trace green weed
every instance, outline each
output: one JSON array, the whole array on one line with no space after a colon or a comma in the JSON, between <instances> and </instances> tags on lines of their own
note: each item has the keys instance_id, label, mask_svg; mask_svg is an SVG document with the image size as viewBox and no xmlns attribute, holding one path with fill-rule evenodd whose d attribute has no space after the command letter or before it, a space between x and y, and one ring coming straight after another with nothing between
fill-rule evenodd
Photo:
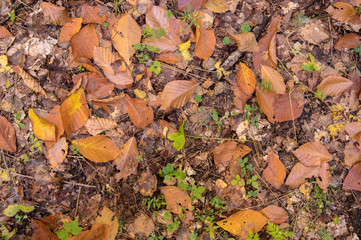
<instances>
[{"instance_id":1,"label":"green weed","mask_svg":"<svg viewBox=\"0 0 361 240\"><path fill-rule=\"evenodd\" d=\"M242 33L250 32L251 31L251 27L247 24L245 24L241 26L241 29Z\"/></svg>"},{"instance_id":2,"label":"green weed","mask_svg":"<svg viewBox=\"0 0 361 240\"><path fill-rule=\"evenodd\" d=\"M185 182L180 182L178 186L179 189L184 190L191 192L190 197L192 201L196 199L200 199L202 198L202 194L205 190L205 187L201 186L197 187L196 185L190 185L183 183Z\"/></svg>"},{"instance_id":3,"label":"green weed","mask_svg":"<svg viewBox=\"0 0 361 240\"><path fill-rule=\"evenodd\" d=\"M217 132L220 132L221 127L222 123L223 120L229 117L229 115L227 112L221 119L219 116L217 110L214 109L212 113L212 119L214 120L217 125Z\"/></svg>"},{"instance_id":4,"label":"green weed","mask_svg":"<svg viewBox=\"0 0 361 240\"><path fill-rule=\"evenodd\" d=\"M235 180L234 178L231 182L232 185L237 185L238 183L239 186L243 186L243 183L241 179L240 175L237 174L235 178Z\"/></svg>"},{"instance_id":5,"label":"green weed","mask_svg":"<svg viewBox=\"0 0 361 240\"><path fill-rule=\"evenodd\" d=\"M78 226L78 220L75 220L71 222L65 222L64 225L64 229L57 231L56 234L60 240L67 240L72 236L80 234L82 230L82 227Z\"/></svg>"},{"instance_id":6,"label":"green weed","mask_svg":"<svg viewBox=\"0 0 361 240\"><path fill-rule=\"evenodd\" d=\"M317 89L317 90L314 95L315 95L315 97L321 100L323 100L328 96L321 91L322 90Z\"/></svg>"},{"instance_id":7,"label":"green weed","mask_svg":"<svg viewBox=\"0 0 361 240\"><path fill-rule=\"evenodd\" d=\"M19 127L21 129L25 129L26 127L26 125L21 122L23 119L21 111L19 110L18 112L14 113L13 114L15 118L15 122Z\"/></svg>"},{"instance_id":8,"label":"green weed","mask_svg":"<svg viewBox=\"0 0 361 240\"><path fill-rule=\"evenodd\" d=\"M201 95L197 95L195 98L195 100L199 103L203 102L201 101L203 100Z\"/></svg>"},{"instance_id":9,"label":"green weed","mask_svg":"<svg viewBox=\"0 0 361 240\"><path fill-rule=\"evenodd\" d=\"M180 19L183 21L181 22L186 22L188 23L188 27L187 25L186 29L187 30L193 26L194 25L195 27L199 27L199 23L198 25L197 20L201 17L196 17L196 13L191 11L191 5L189 5L188 9L183 11L184 12L180 12L181 16Z\"/></svg>"},{"instance_id":10,"label":"green weed","mask_svg":"<svg viewBox=\"0 0 361 240\"><path fill-rule=\"evenodd\" d=\"M308 24L312 22L312 20L306 16L304 12L300 12L298 13L297 14L297 18L294 18L292 19L292 23L295 25L301 25Z\"/></svg>"},{"instance_id":11,"label":"green weed","mask_svg":"<svg viewBox=\"0 0 361 240\"><path fill-rule=\"evenodd\" d=\"M323 66L319 63L316 63L313 55L311 54L309 54L309 57L310 61L306 63L303 63L301 67L304 70L309 72L314 71L319 71L322 67Z\"/></svg>"},{"instance_id":12,"label":"green weed","mask_svg":"<svg viewBox=\"0 0 361 240\"><path fill-rule=\"evenodd\" d=\"M245 177L246 173L247 175L247 171L252 171L254 170L253 165L252 163L247 164L248 160L248 157L244 157L246 158L241 159L243 158L239 158L238 157L237 162L240 163L241 167L241 171Z\"/></svg>"},{"instance_id":13,"label":"green weed","mask_svg":"<svg viewBox=\"0 0 361 240\"><path fill-rule=\"evenodd\" d=\"M164 238L164 236L158 236L154 234L156 233L152 233L150 237L148 237L148 240L163 240Z\"/></svg>"},{"instance_id":14,"label":"green weed","mask_svg":"<svg viewBox=\"0 0 361 240\"><path fill-rule=\"evenodd\" d=\"M40 152L42 151L42 147L41 146L43 142L33 135L30 135L30 143L29 141L30 145L30 149L35 151L34 153Z\"/></svg>"},{"instance_id":15,"label":"green weed","mask_svg":"<svg viewBox=\"0 0 361 240\"><path fill-rule=\"evenodd\" d=\"M169 180L173 177L174 177L179 180L181 180L185 178L186 174L183 172L182 172L181 168L179 168L176 170L175 170L173 165L169 163L168 163L166 167L162 168L162 171L161 169L160 174L165 178L163 179L167 181Z\"/></svg>"},{"instance_id":16,"label":"green weed","mask_svg":"<svg viewBox=\"0 0 361 240\"><path fill-rule=\"evenodd\" d=\"M267 81L264 79L262 79L261 82L257 82L257 83L260 87L262 92L263 90L265 94L268 90L268 89L272 91L274 91L274 89L272 87L272 83Z\"/></svg>"},{"instance_id":17,"label":"green weed","mask_svg":"<svg viewBox=\"0 0 361 240\"><path fill-rule=\"evenodd\" d=\"M180 124L179 132L176 132L168 135L168 139L172 141L173 141L173 147L177 149L179 151L184 147L185 141L184 129L185 119L183 119L183 121L181 125Z\"/></svg>"},{"instance_id":18,"label":"green weed","mask_svg":"<svg viewBox=\"0 0 361 240\"><path fill-rule=\"evenodd\" d=\"M249 236L245 239L248 240L260 240L258 233L253 233L251 229L249 229Z\"/></svg>"},{"instance_id":19,"label":"green weed","mask_svg":"<svg viewBox=\"0 0 361 240\"><path fill-rule=\"evenodd\" d=\"M11 21L14 22L16 18L15 12L14 8L13 11L12 9L10 13L8 13L8 17L9 16Z\"/></svg>"},{"instance_id":20,"label":"green weed","mask_svg":"<svg viewBox=\"0 0 361 240\"><path fill-rule=\"evenodd\" d=\"M229 37L225 37L222 39L222 43L225 45L231 44L230 43L230 38Z\"/></svg>"},{"instance_id":21,"label":"green weed","mask_svg":"<svg viewBox=\"0 0 361 240\"><path fill-rule=\"evenodd\" d=\"M143 199L142 202L143 205L147 206L147 209L150 210L152 208L156 210L159 210L162 206L166 206L167 204L164 199L164 195L162 195L158 197L148 197Z\"/></svg>"},{"instance_id":22,"label":"green weed","mask_svg":"<svg viewBox=\"0 0 361 240\"><path fill-rule=\"evenodd\" d=\"M158 75L161 71L160 62L158 61L153 61L153 62L149 69L152 73L153 72Z\"/></svg>"},{"instance_id":23,"label":"green weed","mask_svg":"<svg viewBox=\"0 0 361 240\"><path fill-rule=\"evenodd\" d=\"M280 230L278 225L274 224L270 222L268 222L267 228L268 232L273 238L275 240L283 240L287 238L292 236L293 234L294 233L283 230Z\"/></svg>"},{"instance_id":24,"label":"green weed","mask_svg":"<svg viewBox=\"0 0 361 240\"><path fill-rule=\"evenodd\" d=\"M243 116L245 121L249 121L252 127L253 126L255 125L258 129L259 126L259 124L257 121L260 116L263 112L260 109L256 104L251 105L246 104L244 108L244 114ZM256 112L258 111L259 113Z\"/></svg>"}]
</instances>

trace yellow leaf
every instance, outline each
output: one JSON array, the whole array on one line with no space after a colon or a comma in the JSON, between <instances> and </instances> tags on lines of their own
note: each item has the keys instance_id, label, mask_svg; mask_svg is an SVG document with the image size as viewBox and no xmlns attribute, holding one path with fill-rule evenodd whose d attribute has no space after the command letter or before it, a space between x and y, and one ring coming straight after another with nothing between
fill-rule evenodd
<instances>
[{"instance_id":1,"label":"yellow leaf","mask_svg":"<svg viewBox=\"0 0 361 240\"><path fill-rule=\"evenodd\" d=\"M12 68L9 66L8 65L8 59L6 55L0 55L0 73L6 72L11 73L13 72Z\"/></svg>"},{"instance_id":2,"label":"yellow leaf","mask_svg":"<svg viewBox=\"0 0 361 240\"><path fill-rule=\"evenodd\" d=\"M138 89L136 89L135 88L134 93L138 98L145 100L147 96L146 92L143 91Z\"/></svg>"},{"instance_id":3,"label":"yellow leaf","mask_svg":"<svg viewBox=\"0 0 361 240\"><path fill-rule=\"evenodd\" d=\"M191 41L190 40L184 43L181 43L179 46L179 51L180 51L182 56L185 61L191 61L192 59L191 55L190 54L189 49L191 45Z\"/></svg>"},{"instance_id":4,"label":"yellow leaf","mask_svg":"<svg viewBox=\"0 0 361 240\"><path fill-rule=\"evenodd\" d=\"M32 122L34 135L38 138L45 141L54 141L56 140L56 136L55 127L54 125L50 123L46 120L36 115L33 109L29 109L28 115Z\"/></svg>"}]
</instances>

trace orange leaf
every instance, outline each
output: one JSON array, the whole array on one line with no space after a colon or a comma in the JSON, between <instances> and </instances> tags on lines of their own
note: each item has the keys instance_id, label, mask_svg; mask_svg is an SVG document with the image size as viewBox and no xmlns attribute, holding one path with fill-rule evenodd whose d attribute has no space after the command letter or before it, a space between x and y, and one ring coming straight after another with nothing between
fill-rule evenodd
<instances>
[{"instance_id":1,"label":"orange leaf","mask_svg":"<svg viewBox=\"0 0 361 240\"><path fill-rule=\"evenodd\" d=\"M79 129L84 125L88 118L90 113L86 99L84 91L81 87L74 93L70 96L61 104L60 111L65 132L69 135L75 131Z\"/></svg>"},{"instance_id":2,"label":"orange leaf","mask_svg":"<svg viewBox=\"0 0 361 240\"><path fill-rule=\"evenodd\" d=\"M125 13L114 26L112 30L112 41L114 47L124 59L127 64L130 65L130 59L133 55L135 53L135 49L133 47L134 44L140 43L142 35L142 29L138 25L136 21L132 18L130 14Z\"/></svg>"},{"instance_id":3,"label":"orange leaf","mask_svg":"<svg viewBox=\"0 0 361 240\"><path fill-rule=\"evenodd\" d=\"M357 163L359 164L354 165L349 172L344 180L343 187L344 190L352 190L361 191L361 163Z\"/></svg>"},{"instance_id":4,"label":"orange leaf","mask_svg":"<svg viewBox=\"0 0 361 240\"><path fill-rule=\"evenodd\" d=\"M282 122L296 119L301 116L302 112L303 112L304 102L304 96L302 92L297 88L292 90L290 95L288 90L287 89L286 94L282 95L277 95L276 97L274 109L275 117L275 121L278 122Z\"/></svg>"},{"instance_id":5,"label":"orange leaf","mask_svg":"<svg viewBox=\"0 0 361 240\"><path fill-rule=\"evenodd\" d=\"M29 109L28 113L30 120L31 118L33 129L34 135L38 138L45 141L56 141L56 137L55 126L46 120L36 115L33 109Z\"/></svg>"},{"instance_id":6,"label":"orange leaf","mask_svg":"<svg viewBox=\"0 0 361 240\"><path fill-rule=\"evenodd\" d=\"M117 174L116 178L119 182L120 179L125 179L132 174L136 173L138 164L137 157L140 156L138 150L136 139L135 137L131 137L124 145L118 158L114 160L113 164L115 164L117 169L121 172Z\"/></svg>"},{"instance_id":7,"label":"orange leaf","mask_svg":"<svg viewBox=\"0 0 361 240\"><path fill-rule=\"evenodd\" d=\"M297 158L300 161L306 166L312 167L317 166L321 166L322 162L327 162L332 160L332 156L324 145L318 142L309 142L301 146L296 150L292 152Z\"/></svg>"},{"instance_id":8,"label":"orange leaf","mask_svg":"<svg viewBox=\"0 0 361 240\"><path fill-rule=\"evenodd\" d=\"M89 133L94 136L99 134L104 131L112 129L118 126L118 124L114 121L113 120L104 118L93 117L88 119L84 126L85 126Z\"/></svg>"},{"instance_id":9,"label":"orange leaf","mask_svg":"<svg viewBox=\"0 0 361 240\"><path fill-rule=\"evenodd\" d=\"M252 230L253 233L256 233L260 231L267 222L268 219L258 212L253 210L248 209L246 210L242 210L232 215L227 218L217 222L217 226L218 225L225 230L243 239L247 238L249 235L249 230Z\"/></svg>"},{"instance_id":10,"label":"orange leaf","mask_svg":"<svg viewBox=\"0 0 361 240\"><path fill-rule=\"evenodd\" d=\"M352 166L356 164L357 163L361 162L361 151L355 146L353 141L351 141L346 144L344 152L345 158L344 156L345 165L348 166Z\"/></svg>"},{"instance_id":11,"label":"orange leaf","mask_svg":"<svg viewBox=\"0 0 361 240\"><path fill-rule=\"evenodd\" d=\"M45 120L54 125L55 127L56 138L55 141L58 141L63 134L64 133L64 129L62 120L60 112L60 107L61 106L57 105L45 116Z\"/></svg>"},{"instance_id":12,"label":"orange leaf","mask_svg":"<svg viewBox=\"0 0 361 240\"><path fill-rule=\"evenodd\" d=\"M324 190L324 192L327 192L327 189L331 181L331 176L330 167L328 163L327 162L323 162L319 170L319 174L318 174L320 178L316 178L316 180L320 188Z\"/></svg>"},{"instance_id":13,"label":"orange leaf","mask_svg":"<svg viewBox=\"0 0 361 240\"><path fill-rule=\"evenodd\" d=\"M241 91L248 95L252 95L254 91L256 83L255 75L254 74L252 70L243 63L241 61L238 65L237 76L237 84Z\"/></svg>"},{"instance_id":14,"label":"orange leaf","mask_svg":"<svg viewBox=\"0 0 361 240\"><path fill-rule=\"evenodd\" d=\"M115 239L118 232L119 224L118 219L116 216L109 208L105 207L101 210L100 215L102 216L98 216L95 220L95 223L98 224L106 224L111 226L110 235L108 239L104 239L107 240L113 240Z\"/></svg>"},{"instance_id":15,"label":"orange leaf","mask_svg":"<svg viewBox=\"0 0 361 240\"><path fill-rule=\"evenodd\" d=\"M147 104L144 100L140 99L131 98L127 95L126 100L128 103L128 111L129 117L133 124L137 127L142 129L146 127L148 125L154 122L154 113L152 107L147 106Z\"/></svg>"},{"instance_id":16,"label":"orange leaf","mask_svg":"<svg viewBox=\"0 0 361 240\"><path fill-rule=\"evenodd\" d=\"M81 28L82 24L82 18L76 18L74 19L73 19L69 22L65 23L61 30L59 39L59 43L66 41L70 41L71 38L77 33L78 33Z\"/></svg>"},{"instance_id":17,"label":"orange leaf","mask_svg":"<svg viewBox=\"0 0 361 240\"><path fill-rule=\"evenodd\" d=\"M53 168L57 166L59 164L63 162L67 155L68 151L68 144L65 137L62 137L59 141L54 144L48 151L49 156L48 157L51 164L50 167Z\"/></svg>"},{"instance_id":18,"label":"orange leaf","mask_svg":"<svg viewBox=\"0 0 361 240\"><path fill-rule=\"evenodd\" d=\"M167 10L168 9L157 6L152 5L147 11L146 16L146 21L147 27L155 29L155 30L160 28L164 30L166 30L168 29L169 21L167 17L166 18ZM171 15L170 19L174 19L174 17L175 16Z\"/></svg>"},{"instance_id":19,"label":"orange leaf","mask_svg":"<svg viewBox=\"0 0 361 240\"><path fill-rule=\"evenodd\" d=\"M339 95L353 85L353 83L351 80L344 78L340 76L335 75L331 75L322 80L322 81L317 87L317 89L321 90L323 93L329 96L335 96Z\"/></svg>"},{"instance_id":20,"label":"orange leaf","mask_svg":"<svg viewBox=\"0 0 361 240\"><path fill-rule=\"evenodd\" d=\"M196 56L206 61L213 54L215 47L216 43L216 39L213 30L206 30L203 26L202 22L202 18L205 15L201 12L199 12L197 16L198 17L202 17L197 20L199 27L196 27L196 43L194 52Z\"/></svg>"},{"instance_id":21,"label":"orange leaf","mask_svg":"<svg viewBox=\"0 0 361 240\"><path fill-rule=\"evenodd\" d=\"M13 36L5 27L0 25L0 39L2 38L11 37Z\"/></svg>"},{"instance_id":22,"label":"orange leaf","mask_svg":"<svg viewBox=\"0 0 361 240\"><path fill-rule=\"evenodd\" d=\"M261 210L260 213L261 213L267 217L271 223L278 224L280 224L288 220L289 216L287 212L282 208L278 206L274 205L269 205Z\"/></svg>"},{"instance_id":23,"label":"orange leaf","mask_svg":"<svg viewBox=\"0 0 361 240\"><path fill-rule=\"evenodd\" d=\"M169 108L179 108L185 105L192 96L195 90L198 86L198 83L194 81L176 80L175 80L166 84L166 85L163 90L161 97L161 110L165 110Z\"/></svg>"},{"instance_id":24,"label":"orange leaf","mask_svg":"<svg viewBox=\"0 0 361 240\"><path fill-rule=\"evenodd\" d=\"M357 12L355 8L351 5L347 3L342 2L338 2L333 5L333 6L334 7L330 6L325 11L332 15L333 18L339 21L345 21L352 17L352 16L356 15Z\"/></svg>"},{"instance_id":25,"label":"orange leaf","mask_svg":"<svg viewBox=\"0 0 361 240\"><path fill-rule=\"evenodd\" d=\"M10 152L16 152L17 148L16 143L16 139L15 130L11 123L4 117L2 116L0 116L0 148Z\"/></svg>"},{"instance_id":26,"label":"orange leaf","mask_svg":"<svg viewBox=\"0 0 361 240\"><path fill-rule=\"evenodd\" d=\"M81 85L88 93L92 95L92 98L101 98L108 97L112 92L115 86L113 83L109 83L104 77L97 73L93 73L87 72L85 73L81 73L73 77L73 80L75 83L80 80L83 80L82 85Z\"/></svg>"},{"instance_id":27,"label":"orange leaf","mask_svg":"<svg viewBox=\"0 0 361 240\"><path fill-rule=\"evenodd\" d=\"M169 64L174 64L178 62L182 61L182 57L172 52L165 52L163 53L162 53L155 58L156 60L168 63Z\"/></svg>"},{"instance_id":28,"label":"orange leaf","mask_svg":"<svg viewBox=\"0 0 361 240\"><path fill-rule=\"evenodd\" d=\"M93 136L81 139L77 139L72 141L72 143L75 147L79 147L79 152L86 158L94 162L107 162L116 159L119 155L121 151L110 138L107 137L102 135L98 135L100 136Z\"/></svg>"},{"instance_id":29,"label":"orange leaf","mask_svg":"<svg viewBox=\"0 0 361 240\"><path fill-rule=\"evenodd\" d=\"M310 178L314 176L317 176L319 171L319 167L308 167L299 162L292 168L292 169L286 180L285 184L291 186L296 186L300 185L305 182L307 178Z\"/></svg>"},{"instance_id":30,"label":"orange leaf","mask_svg":"<svg viewBox=\"0 0 361 240\"><path fill-rule=\"evenodd\" d=\"M23 80L25 85L32 90L41 96L45 96L47 95L45 91L41 86L37 80L36 80L30 75L26 72L19 66L14 66L13 69Z\"/></svg>"},{"instance_id":31,"label":"orange leaf","mask_svg":"<svg viewBox=\"0 0 361 240\"><path fill-rule=\"evenodd\" d=\"M354 33L349 33L339 39L335 45L334 48L339 50L342 48L351 48L351 49L355 48L360 45L360 36Z\"/></svg>"},{"instance_id":32,"label":"orange leaf","mask_svg":"<svg viewBox=\"0 0 361 240\"><path fill-rule=\"evenodd\" d=\"M259 49L255 36L252 32L248 32L244 33L241 33L233 35L231 35L234 41L236 42L238 49L239 50L243 52L251 52L258 51Z\"/></svg>"},{"instance_id":33,"label":"orange leaf","mask_svg":"<svg viewBox=\"0 0 361 240\"><path fill-rule=\"evenodd\" d=\"M128 88L132 86L133 80L132 76L129 70L126 66L124 62L125 61L116 60L115 57L111 51L105 48L101 47L95 47L94 50L94 60L97 65L101 67L106 77L115 84L116 84L116 87L121 89L124 88Z\"/></svg>"},{"instance_id":34,"label":"orange leaf","mask_svg":"<svg viewBox=\"0 0 361 240\"><path fill-rule=\"evenodd\" d=\"M271 82L272 84L271 86L277 94L285 94L286 92L286 86L284 82L284 78L282 76L279 72L272 68L267 66L261 65L261 77L267 82Z\"/></svg>"},{"instance_id":35,"label":"orange leaf","mask_svg":"<svg viewBox=\"0 0 361 240\"><path fill-rule=\"evenodd\" d=\"M199 9L203 6L206 1L207 0L178 0L178 9L182 11L188 11L186 10L190 9L190 11L194 11Z\"/></svg>"},{"instance_id":36,"label":"orange leaf","mask_svg":"<svg viewBox=\"0 0 361 240\"><path fill-rule=\"evenodd\" d=\"M100 224L94 223L96 224L93 224L90 230L83 231L79 234L70 238L69 240L107 240L111 239L109 237L111 233L112 227L111 225L107 224Z\"/></svg>"},{"instance_id":37,"label":"orange leaf","mask_svg":"<svg viewBox=\"0 0 361 240\"><path fill-rule=\"evenodd\" d=\"M184 211L192 211L192 205L191 200L187 192L179 189L178 187L174 186L165 186L160 189L163 195L165 196L165 200L167 204L167 209L173 213L177 214L181 214L183 212L182 208L184 208Z\"/></svg>"},{"instance_id":38,"label":"orange leaf","mask_svg":"<svg viewBox=\"0 0 361 240\"><path fill-rule=\"evenodd\" d=\"M95 28L94 24L89 24L84 27L76 34L71 38L70 42L71 44L72 54L75 60L78 58L82 57L87 58L89 59L93 57L93 50L95 46L99 46L99 41Z\"/></svg>"},{"instance_id":39,"label":"orange leaf","mask_svg":"<svg viewBox=\"0 0 361 240\"><path fill-rule=\"evenodd\" d=\"M267 168L263 171L263 178L267 181L273 186L277 189L279 189L282 185L285 179L286 175L286 170L283 164L279 159L277 155L273 152L270 152L267 159L268 164Z\"/></svg>"},{"instance_id":40,"label":"orange leaf","mask_svg":"<svg viewBox=\"0 0 361 240\"><path fill-rule=\"evenodd\" d=\"M50 240L59 240L59 238L52 232L51 231L45 224L40 221L33 219L31 221L31 227L33 231L33 240L41 240L45 239Z\"/></svg>"},{"instance_id":41,"label":"orange leaf","mask_svg":"<svg viewBox=\"0 0 361 240\"><path fill-rule=\"evenodd\" d=\"M107 18L103 13L99 7L95 6L94 7L87 4L82 4L81 10L81 14L80 15L83 19L84 24L93 23L103 24L106 20Z\"/></svg>"},{"instance_id":42,"label":"orange leaf","mask_svg":"<svg viewBox=\"0 0 361 240\"><path fill-rule=\"evenodd\" d=\"M46 20L55 25L62 25L69 21L71 19L66 10L64 7L54 5L54 4L46 2L42 2L40 6L46 19Z\"/></svg>"},{"instance_id":43,"label":"orange leaf","mask_svg":"<svg viewBox=\"0 0 361 240\"><path fill-rule=\"evenodd\" d=\"M215 147L215 148L212 152L214 156L214 161L216 166L217 166L222 163L223 167L227 167L231 162L235 161L238 157L242 157L248 154L251 150L250 148L242 144L239 148L237 142L231 141L227 141L223 143Z\"/></svg>"},{"instance_id":44,"label":"orange leaf","mask_svg":"<svg viewBox=\"0 0 361 240\"><path fill-rule=\"evenodd\" d=\"M256 86L256 96L257 102L260 108L267 117L268 120L272 123L276 122L275 121L274 112L275 101L276 93L270 90L268 90L265 92L261 90L258 84Z\"/></svg>"}]
</instances>

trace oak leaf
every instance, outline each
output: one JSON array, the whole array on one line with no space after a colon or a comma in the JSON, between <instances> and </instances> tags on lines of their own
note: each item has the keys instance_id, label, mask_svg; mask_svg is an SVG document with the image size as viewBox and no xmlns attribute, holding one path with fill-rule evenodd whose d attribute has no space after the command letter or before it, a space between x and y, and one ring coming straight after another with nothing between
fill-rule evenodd
<instances>
[{"instance_id":1,"label":"oak leaf","mask_svg":"<svg viewBox=\"0 0 361 240\"><path fill-rule=\"evenodd\" d=\"M78 33L81 28L83 20L82 18L75 18L68 22L64 24L64 25L61 30L59 39L59 43L66 41L70 41L70 40L74 35Z\"/></svg>"},{"instance_id":2,"label":"oak leaf","mask_svg":"<svg viewBox=\"0 0 361 240\"><path fill-rule=\"evenodd\" d=\"M267 158L268 165L267 167L263 172L263 178L273 186L277 189L279 189L282 185L285 179L286 175L286 169L281 161L280 161L278 157L274 152L270 152Z\"/></svg>"},{"instance_id":3,"label":"oak leaf","mask_svg":"<svg viewBox=\"0 0 361 240\"><path fill-rule=\"evenodd\" d=\"M357 163L359 164L354 165L349 172L344 180L343 187L344 190L352 190L361 191L361 163Z\"/></svg>"},{"instance_id":4,"label":"oak leaf","mask_svg":"<svg viewBox=\"0 0 361 240\"><path fill-rule=\"evenodd\" d=\"M15 130L11 123L4 117L2 116L0 116L0 148L10 152L16 152L17 148L16 143L16 139Z\"/></svg>"},{"instance_id":5,"label":"oak leaf","mask_svg":"<svg viewBox=\"0 0 361 240\"><path fill-rule=\"evenodd\" d=\"M176 80L175 80L166 84L166 85L163 90L161 97L161 110L165 110L171 108L179 108L185 105L192 96L195 90L198 86L198 83L194 81Z\"/></svg>"},{"instance_id":6,"label":"oak leaf","mask_svg":"<svg viewBox=\"0 0 361 240\"><path fill-rule=\"evenodd\" d=\"M146 105L148 104L143 100L134 98L127 97L125 98L128 104L128 111L129 117L133 124L137 127L142 129L149 125L149 124L153 123L154 119L154 113L152 107Z\"/></svg>"},{"instance_id":7,"label":"oak leaf","mask_svg":"<svg viewBox=\"0 0 361 240\"><path fill-rule=\"evenodd\" d=\"M52 146L49 150L48 148L48 158L51 165L49 166L52 168L56 167L59 164L63 162L67 155L68 151L68 144L65 137L63 137L53 145Z\"/></svg>"},{"instance_id":8,"label":"oak leaf","mask_svg":"<svg viewBox=\"0 0 361 240\"><path fill-rule=\"evenodd\" d=\"M318 166L319 168L323 162L327 162L332 160L332 156L324 145L318 142L309 142L305 144L304 144L294 151L292 153L296 156L298 160L304 164L305 166L312 167Z\"/></svg>"},{"instance_id":9,"label":"oak leaf","mask_svg":"<svg viewBox=\"0 0 361 240\"><path fill-rule=\"evenodd\" d=\"M254 74L252 70L243 63L241 61L238 65L237 76L237 84L241 91L248 95L252 95L255 89L256 81L255 75Z\"/></svg>"},{"instance_id":10,"label":"oak leaf","mask_svg":"<svg viewBox=\"0 0 361 240\"><path fill-rule=\"evenodd\" d=\"M165 197L165 200L167 204L167 209L171 212L176 214L180 214L184 211L192 211L192 205L191 200L187 192L179 189L178 187L174 186L165 186L160 189L162 193Z\"/></svg>"},{"instance_id":11,"label":"oak leaf","mask_svg":"<svg viewBox=\"0 0 361 240\"><path fill-rule=\"evenodd\" d=\"M72 54L75 60L78 58L83 57L89 59L93 57L93 51L94 47L99 46L99 41L98 36L96 32L94 24L89 24L85 26L80 30L80 31L71 38L70 42L71 44Z\"/></svg>"},{"instance_id":12,"label":"oak leaf","mask_svg":"<svg viewBox=\"0 0 361 240\"><path fill-rule=\"evenodd\" d=\"M55 126L43 118L42 118L35 114L34 110L33 109L29 109L28 114L32 122L33 130L34 135L38 138L45 141L56 141L56 131Z\"/></svg>"},{"instance_id":13,"label":"oak leaf","mask_svg":"<svg viewBox=\"0 0 361 240\"><path fill-rule=\"evenodd\" d=\"M245 32L247 33L242 33L231 35L233 39L236 43L239 51L246 52L251 52L258 51L259 49L255 36L252 32Z\"/></svg>"},{"instance_id":14,"label":"oak leaf","mask_svg":"<svg viewBox=\"0 0 361 240\"><path fill-rule=\"evenodd\" d=\"M276 224L280 224L287 221L289 217L287 211L280 207L275 205L269 205L261 210L260 213L261 213L266 217L268 218L270 222Z\"/></svg>"},{"instance_id":15,"label":"oak leaf","mask_svg":"<svg viewBox=\"0 0 361 240\"><path fill-rule=\"evenodd\" d=\"M122 149L118 158L114 160L114 164L118 170L120 170L116 177L116 178L119 182L120 179L125 179L132 174L136 173L138 165L137 157L139 157L140 156L138 150L136 139L135 137L131 137L124 145Z\"/></svg>"},{"instance_id":16,"label":"oak leaf","mask_svg":"<svg viewBox=\"0 0 361 240\"><path fill-rule=\"evenodd\" d=\"M203 27L202 21L202 17L205 15L201 12L199 12L197 16L197 17L201 17L197 20L198 25L199 25L196 29L196 43L194 52L196 56L206 61L213 53L215 48L216 42L216 40L213 29L208 30Z\"/></svg>"},{"instance_id":17,"label":"oak leaf","mask_svg":"<svg viewBox=\"0 0 361 240\"><path fill-rule=\"evenodd\" d=\"M284 78L282 76L279 72L272 68L267 66L261 65L261 77L267 82L268 82L272 83L271 87L272 87L274 91L278 94L285 94L286 88L286 86L284 82Z\"/></svg>"},{"instance_id":18,"label":"oak leaf","mask_svg":"<svg viewBox=\"0 0 361 240\"><path fill-rule=\"evenodd\" d=\"M46 20L55 25L63 25L71 19L66 10L64 7L58 6L51 3L46 2L42 2L40 6L46 19Z\"/></svg>"},{"instance_id":19,"label":"oak leaf","mask_svg":"<svg viewBox=\"0 0 361 240\"><path fill-rule=\"evenodd\" d=\"M353 82L351 80L344 78L340 76L335 75L331 75L322 80L322 82L316 87L325 94L329 96L335 96L339 95L349 88L353 85Z\"/></svg>"}]
</instances>

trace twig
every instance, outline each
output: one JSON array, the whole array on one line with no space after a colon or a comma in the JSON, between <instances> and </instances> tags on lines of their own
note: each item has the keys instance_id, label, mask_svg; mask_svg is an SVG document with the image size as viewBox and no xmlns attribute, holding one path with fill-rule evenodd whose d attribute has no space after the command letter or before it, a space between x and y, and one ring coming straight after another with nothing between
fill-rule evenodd
<instances>
[{"instance_id":1,"label":"twig","mask_svg":"<svg viewBox=\"0 0 361 240\"><path fill-rule=\"evenodd\" d=\"M14 187L16 186L14 178L7 165L3 150L2 148L1 151L1 155L4 162L5 166L7 170L4 169L3 171L8 172L12 181Z\"/></svg>"},{"instance_id":2,"label":"twig","mask_svg":"<svg viewBox=\"0 0 361 240\"><path fill-rule=\"evenodd\" d=\"M74 214L74 219L76 219L76 217L78 209L79 203L80 195L82 188L80 187L78 192L77 203L76 201L76 206Z\"/></svg>"},{"instance_id":3,"label":"twig","mask_svg":"<svg viewBox=\"0 0 361 240\"><path fill-rule=\"evenodd\" d=\"M186 135L184 136L198 139L218 140L223 141L232 141L247 142L253 142L255 141L240 139L236 139L226 138L210 137L194 136L190 135Z\"/></svg>"}]
</instances>

